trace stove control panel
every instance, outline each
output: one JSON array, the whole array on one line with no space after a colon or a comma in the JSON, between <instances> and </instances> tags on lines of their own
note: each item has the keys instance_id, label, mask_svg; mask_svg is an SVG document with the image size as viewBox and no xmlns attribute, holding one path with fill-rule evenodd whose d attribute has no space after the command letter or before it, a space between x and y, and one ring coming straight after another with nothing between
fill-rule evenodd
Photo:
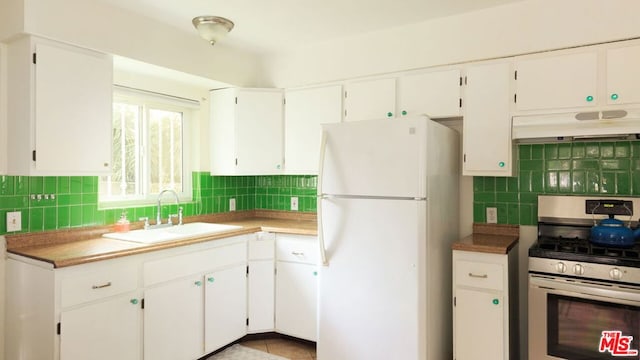
<instances>
[{"instance_id":1,"label":"stove control panel","mask_svg":"<svg viewBox=\"0 0 640 360\"><path fill-rule=\"evenodd\" d=\"M584 278L597 279L607 281L618 281L630 283L640 283L640 268L620 266L605 264L583 262L579 262L546 258L533 257L529 257L529 271L544 273L551 275L560 275Z\"/></svg>"}]
</instances>

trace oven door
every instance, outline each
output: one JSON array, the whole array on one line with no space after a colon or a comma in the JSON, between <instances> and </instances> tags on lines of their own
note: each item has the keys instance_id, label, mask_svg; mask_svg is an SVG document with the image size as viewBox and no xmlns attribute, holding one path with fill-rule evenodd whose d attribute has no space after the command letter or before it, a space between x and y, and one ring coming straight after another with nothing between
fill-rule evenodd
<instances>
[{"instance_id":1,"label":"oven door","mask_svg":"<svg viewBox=\"0 0 640 360\"><path fill-rule=\"evenodd\" d=\"M529 274L529 327L529 360L556 359L589 360L594 359L633 359L640 360L638 353L640 346L640 286L626 285L533 274Z\"/></svg>"}]
</instances>

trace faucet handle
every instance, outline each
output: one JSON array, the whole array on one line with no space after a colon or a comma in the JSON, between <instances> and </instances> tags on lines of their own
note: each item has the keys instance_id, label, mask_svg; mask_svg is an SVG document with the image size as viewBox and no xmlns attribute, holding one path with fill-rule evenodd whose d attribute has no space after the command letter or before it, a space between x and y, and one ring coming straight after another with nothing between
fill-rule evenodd
<instances>
[{"instance_id":1,"label":"faucet handle","mask_svg":"<svg viewBox=\"0 0 640 360\"><path fill-rule=\"evenodd\" d=\"M147 217L141 217L140 216L139 221L144 221L144 228L145 230L149 228L149 218Z\"/></svg>"},{"instance_id":2,"label":"faucet handle","mask_svg":"<svg viewBox=\"0 0 640 360\"><path fill-rule=\"evenodd\" d=\"M180 206L178 208L178 219L179 223L177 224L182 225L183 223L183 208L184 207Z\"/></svg>"}]
</instances>

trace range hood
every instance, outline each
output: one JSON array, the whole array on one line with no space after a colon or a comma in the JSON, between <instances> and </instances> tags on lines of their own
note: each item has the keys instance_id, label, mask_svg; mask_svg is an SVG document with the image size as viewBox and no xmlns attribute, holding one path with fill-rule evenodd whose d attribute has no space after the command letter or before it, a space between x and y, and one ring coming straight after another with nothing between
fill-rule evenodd
<instances>
[{"instance_id":1,"label":"range hood","mask_svg":"<svg viewBox=\"0 0 640 360\"><path fill-rule=\"evenodd\" d=\"M584 112L520 115L512 117L512 139L519 140L545 138L572 138L576 139L609 137L614 138L640 134L640 108L632 109L598 110Z\"/></svg>"}]
</instances>

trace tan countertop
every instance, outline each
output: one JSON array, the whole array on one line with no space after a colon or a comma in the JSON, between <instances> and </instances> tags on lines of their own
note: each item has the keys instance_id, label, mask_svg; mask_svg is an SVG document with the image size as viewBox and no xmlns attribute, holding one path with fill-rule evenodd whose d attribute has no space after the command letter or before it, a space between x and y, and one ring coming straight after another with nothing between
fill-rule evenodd
<instances>
[{"instance_id":1,"label":"tan countertop","mask_svg":"<svg viewBox=\"0 0 640 360\"><path fill-rule=\"evenodd\" d=\"M506 254L519 242L519 226L515 225L479 224L473 224L473 234L457 241L452 244L452 249L457 250L501 254Z\"/></svg>"},{"instance_id":2,"label":"tan countertop","mask_svg":"<svg viewBox=\"0 0 640 360\"><path fill-rule=\"evenodd\" d=\"M185 222L205 222L218 223L242 226L241 229L222 232L217 234L198 237L191 237L183 239L153 244L145 244L105 238L101 235L113 231L112 226L106 226L52 231L48 232L7 235L7 252L50 263L57 268L132 255L182 246L260 231L264 231L305 235L317 235L317 226L315 214L309 213L297 213L257 210L244 212L216 214L185 218ZM142 227L142 223L133 223L131 229L138 229Z\"/></svg>"}]
</instances>

